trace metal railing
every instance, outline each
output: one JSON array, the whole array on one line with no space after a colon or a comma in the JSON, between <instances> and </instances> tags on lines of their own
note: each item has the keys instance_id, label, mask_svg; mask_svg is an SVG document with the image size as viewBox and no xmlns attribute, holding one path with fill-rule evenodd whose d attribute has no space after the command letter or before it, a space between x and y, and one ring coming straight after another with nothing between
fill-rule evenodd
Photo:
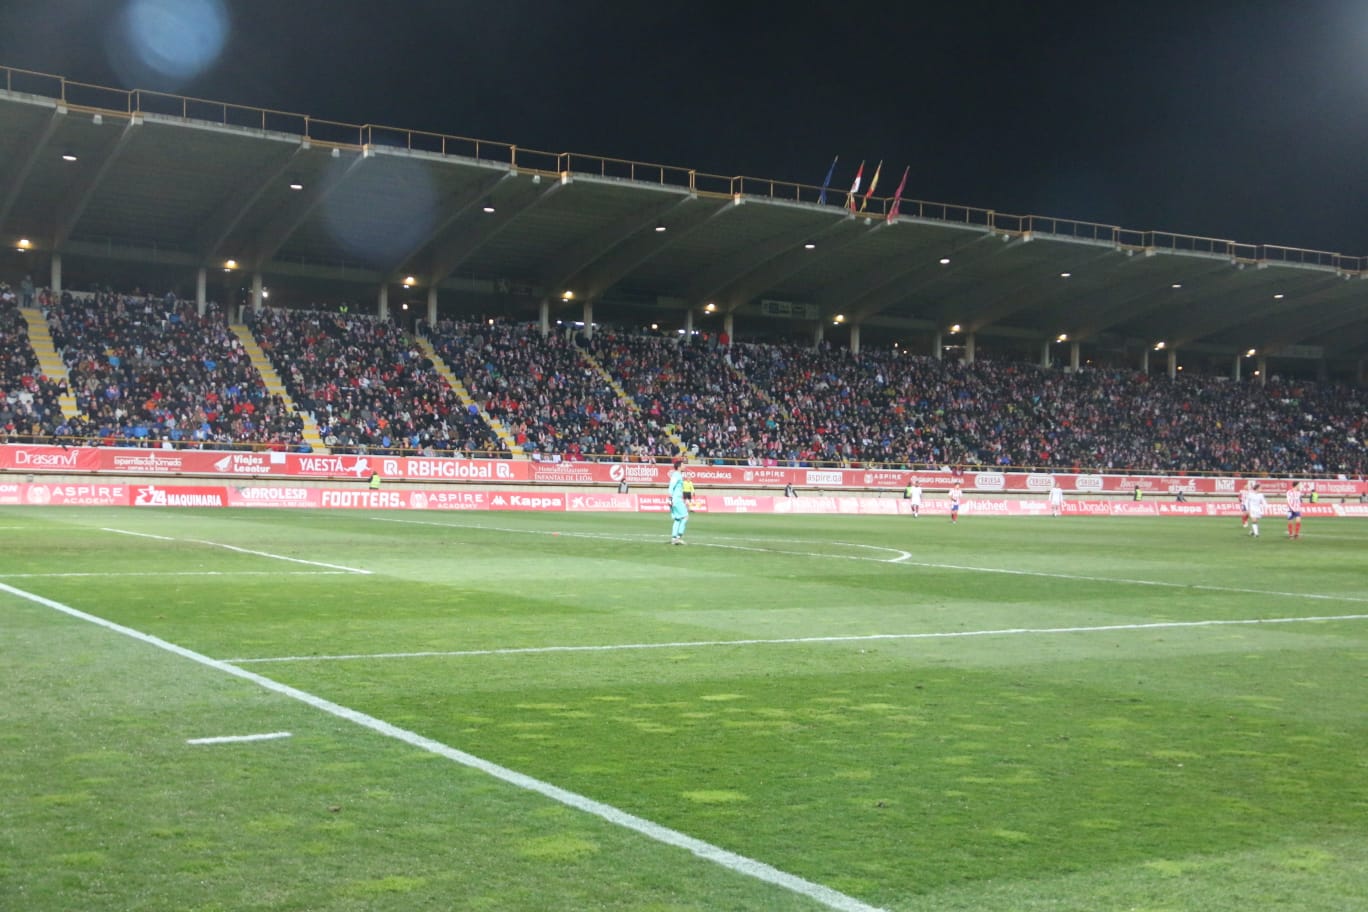
<instances>
[{"instance_id":1,"label":"metal railing","mask_svg":"<svg viewBox=\"0 0 1368 912\"><path fill-rule=\"evenodd\" d=\"M849 194L846 188L739 175L729 176L699 172L695 169L573 152L548 152L496 141L372 124L353 124L316 118L309 115L140 89L126 90L68 80L64 77L0 65L0 82L5 92L48 98L73 109L116 117L159 116L299 137L313 143L357 150L387 148L502 165L514 170L559 177L577 174L682 189L703 196L734 199L751 198L844 208ZM971 226L1018 236L1044 236L1110 244L1125 249L1227 258L1234 262L1333 270L1346 276L1368 273L1368 258L1278 245L1263 245L1161 231L1145 231L1094 222L1030 214L1016 215L985 208L902 198L898 217ZM894 199L855 194L856 215L868 218L888 218Z\"/></svg>"}]
</instances>

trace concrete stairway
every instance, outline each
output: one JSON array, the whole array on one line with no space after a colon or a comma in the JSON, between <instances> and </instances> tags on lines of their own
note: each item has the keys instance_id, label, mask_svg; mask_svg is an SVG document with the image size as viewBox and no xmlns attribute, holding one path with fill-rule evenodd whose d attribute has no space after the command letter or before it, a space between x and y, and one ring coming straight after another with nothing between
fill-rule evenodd
<instances>
[{"instance_id":1,"label":"concrete stairway","mask_svg":"<svg viewBox=\"0 0 1368 912\"><path fill-rule=\"evenodd\" d=\"M324 453L329 452L321 437L316 421L308 414L299 410L289 395L277 371L256 340L247 326L240 324L230 324L230 330L237 336L263 380L268 393L280 396L290 411L299 415L303 425L301 435L305 443L309 445L313 452Z\"/></svg>"},{"instance_id":2,"label":"concrete stairway","mask_svg":"<svg viewBox=\"0 0 1368 912\"><path fill-rule=\"evenodd\" d=\"M628 395L615 378L586 350L579 348L579 354L590 367L601 376L622 402L633 412L640 413L641 409L634 399ZM673 444L676 453L687 457L686 448L681 438L671 429L664 431Z\"/></svg>"},{"instance_id":3,"label":"concrete stairway","mask_svg":"<svg viewBox=\"0 0 1368 912\"><path fill-rule=\"evenodd\" d=\"M460 402L468 409L477 404L459 379L440 356L427 338L415 335L413 339L417 346L432 363L437 373L445 379L455 393ZM505 445L514 458L525 458L525 451L517 444L508 430L498 419L491 415L484 408L479 408L479 413L482 419Z\"/></svg>"},{"instance_id":4,"label":"concrete stairway","mask_svg":"<svg viewBox=\"0 0 1368 912\"><path fill-rule=\"evenodd\" d=\"M65 382L69 385L69 375L66 365L55 348L47 322L41 310L36 308L21 308L21 313L27 324L29 342L38 360L41 372L50 379ZM79 413L74 393L68 392L59 396L59 402L62 413L68 420L77 417Z\"/></svg>"}]
</instances>

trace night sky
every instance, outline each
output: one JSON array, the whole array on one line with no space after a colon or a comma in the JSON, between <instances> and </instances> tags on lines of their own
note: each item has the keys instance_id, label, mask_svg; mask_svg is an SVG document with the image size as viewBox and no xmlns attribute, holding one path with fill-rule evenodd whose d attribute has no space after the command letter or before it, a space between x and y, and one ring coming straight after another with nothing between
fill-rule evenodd
<instances>
[{"instance_id":1,"label":"night sky","mask_svg":"<svg viewBox=\"0 0 1368 912\"><path fill-rule=\"evenodd\" d=\"M580 152L820 185L833 156L841 156L833 186L846 189L860 160L885 161L878 195L891 195L904 166L912 167L906 197L1233 239L1368 255L1368 4L1348 2L1032 3L880 3L554 2L547 0L9 0L0 6L0 63L99 84L162 90L356 123L376 123L503 141L541 150Z\"/></svg>"}]
</instances>

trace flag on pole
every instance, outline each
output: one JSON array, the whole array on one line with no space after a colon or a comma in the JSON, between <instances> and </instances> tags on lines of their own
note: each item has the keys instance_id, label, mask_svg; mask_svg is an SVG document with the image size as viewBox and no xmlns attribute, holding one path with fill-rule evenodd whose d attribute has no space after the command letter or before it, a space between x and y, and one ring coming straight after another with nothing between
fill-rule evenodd
<instances>
[{"instance_id":1,"label":"flag on pole","mask_svg":"<svg viewBox=\"0 0 1368 912\"><path fill-rule=\"evenodd\" d=\"M849 191L846 203L846 208L849 208L852 213L855 211L855 196L858 192L860 185L864 166L864 162L862 161Z\"/></svg>"},{"instance_id":2,"label":"flag on pole","mask_svg":"<svg viewBox=\"0 0 1368 912\"><path fill-rule=\"evenodd\" d=\"M825 205L827 197L827 190L833 178L834 172L839 156L835 156L822 185L818 201L819 205Z\"/></svg>"},{"instance_id":3,"label":"flag on pole","mask_svg":"<svg viewBox=\"0 0 1368 912\"><path fill-rule=\"evenodd\" d=\"M870 199L876 188L881 171L882 161L880 161L872 178L868 189L860 207L860 211L864 212Z\"/></svg>"},{"instance_id":4,"label":"flag on pole","mask_svg":"<svg viewBox=\"0 0 1368 912\"><path fill-rule=\"evenodd\" d=\"M890 209L886 217L886 222L891 222L898 215L902 196L910 170L910 165L906 169L899 184L896 189L893 201Z\"/></svg>"}]
</instances>

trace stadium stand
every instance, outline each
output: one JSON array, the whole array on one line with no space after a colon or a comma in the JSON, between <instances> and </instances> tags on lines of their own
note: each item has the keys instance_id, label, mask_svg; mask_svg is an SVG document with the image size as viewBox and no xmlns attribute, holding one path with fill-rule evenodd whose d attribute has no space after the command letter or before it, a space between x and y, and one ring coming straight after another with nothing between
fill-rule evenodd
<instances>
[{"instance_id":1,"label":"stadium stand","mask_svg":"<svg viewBox=\"0 0 1368 912\"><path fill-rule=\"evenodd\" d=\"M1326 474L1361 475L1368 471L1368 392L1358 387L1267 377L1260 383L1104 369L1064 371L1016 362L938 360L893 349L741 343L720 345L715 337L653 334L605 326L589 340L569 328L543 335L535 323L443 321L425 329L434 348L475 400L464 404L411 336L387 320L354 314L268 308L249 316L251 329L299 407L317 418L326 446L339 452L507 455L514 444L536 459L661 459L684 449L698 460L757 465L975 465L1118 471ZM7 440L90 439L123 445L302 448L300 416L271 394L215 305L201 318L192 305L169 296L67 293L58 303L37 292L68 368L81 415L65 420L57 401L64 387L41 374L14 293L0 287L0 420ZM507 426L512 441L502 441L480 416L483 410Z\"/></svg>"},{"instance_id":2,"label":"stadium stand","mask_svg":"<svg viewBox=\"0 0 1368 912\"><path fill-rule=\"evenodd\" d=\"M435 348L482 407L508 427L517 443L536 458L582 458L588 455L651 457L671 451L659 443L665 436L659 424L637 414L586 361L566 333L550 333L544 338L534 324L485 323L441 321L429 329Z\"/></svg>"},{"instance_id":3,"label":"stadium stand","mask_svg":"<svg viewBox=\"0 0 1368 912\"><path fill-rule=\"evenodd\" d=\"M63 417L58 398L66 391L66 386L44 375L30 342L27 323L20 311L17 295L8 285L0 285L0 432L6 442L31 442L56 435L63 426Z\"/></svg>"},{"instance_id":4,"label":"stadium stand","mask_svg":"<svg viewBox=\"0 0 1368 912\"><path fill-rule=\"evenodd\" d=\"M329 450L348 453L455 452L479 456L508 455L494 432L458 400L454 390L399 327L371 316L267 308L250 315L249 323L261 347L270 357L295 403L312 415Z\"/></svg>"},{"instance_id":5,"label":"stadium stand","mask_svg":"<svg viewBox=\"0 0 1368 912\"><path fill-rule=\"evenodd\" d=\"M108 445L294 449L301 447L300 422L277 397L271 397L218 307L210 306L202 317L194 305L174 298L101 292L86 297L66 293L48 306L47 317L53 340L67 364L80 415L55 432L58 437L94 438Z\"/></svg>"}]
</instances>

